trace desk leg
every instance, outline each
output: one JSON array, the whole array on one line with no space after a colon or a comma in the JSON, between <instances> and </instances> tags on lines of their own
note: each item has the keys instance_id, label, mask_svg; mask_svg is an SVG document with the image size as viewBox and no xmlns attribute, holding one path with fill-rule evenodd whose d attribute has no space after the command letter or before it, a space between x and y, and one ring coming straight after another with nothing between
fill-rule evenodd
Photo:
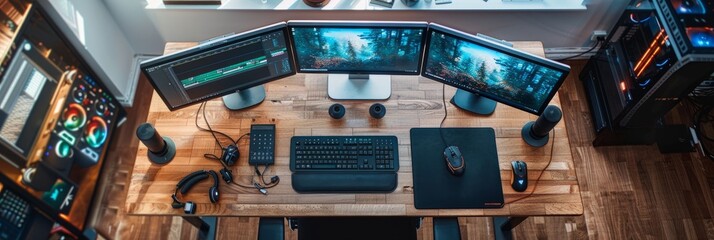
<instances>
[{"instance_id":1,"label":"desk leg","mask_svg":"<svg viewBox=\"0 0 714 240\"><path fill-rule=\"evenodd\" d=\"M494 235L496 240L512 240L512 234L511 230L525 220L528 217L493 217L493 223Z\"/></svg>"},{"instance_id":2,"label":"desk leg","mask_svg":"<svg viewBox=\"0 0 714 240\"><path fill-rule=\"evenodd\" d=\"M215 240L216 238L217 217L203 217L187 216L183 216L183 219L188 222L195 227L199 229L198 239L203 240Z\"/></svg>"}]
</instances>

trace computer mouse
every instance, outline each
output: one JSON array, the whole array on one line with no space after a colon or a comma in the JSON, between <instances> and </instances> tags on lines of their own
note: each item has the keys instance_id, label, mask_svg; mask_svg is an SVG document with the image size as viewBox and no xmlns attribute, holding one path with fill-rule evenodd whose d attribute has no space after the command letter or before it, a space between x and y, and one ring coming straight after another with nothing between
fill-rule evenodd
<instances>
[{"instance_id":1,"label":"computer mouse","mask_svg":"<svg viewBox=\"0 0 714 240\"><path fill-rule=\"evenodd\" d=\"M514 190L518 192L522 192L527 189L528 181L527 166L525 162L520 160L516 160L511 162L512 170L511 185Z\"/></svg>"},{"instance_id":2,"label":"computer mouse","mask_svg":"<svg viewBox=\"0 0 714 240\"><path fill-rule=\"evenodd\" d=\"M449 171L452 175L459 176L463 175L465 168L465 162L461 153L457 146L449 146L445 148L443 155Z\"/></svg>"},{"instance_id":3,"label":"computer mouse","mask_svg":"<svg viewBox=\"0 0 714 240\"><path fill-rule=\"evenodd\" d=\"M230 166L234 164L238 160L239 156L239 152L237 146L230 144L225 148L221 157L221 161L223 161L226 165Z\"/></svg>"}]
</instances>

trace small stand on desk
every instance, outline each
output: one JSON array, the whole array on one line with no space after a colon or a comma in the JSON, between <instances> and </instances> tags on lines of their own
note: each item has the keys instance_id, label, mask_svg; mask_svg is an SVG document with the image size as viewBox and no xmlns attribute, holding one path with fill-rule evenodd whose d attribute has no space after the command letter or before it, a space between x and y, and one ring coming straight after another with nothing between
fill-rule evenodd
<instances>
[{"instance_id":1,"label":"small stand on desk","mask_svg":"<svg viewBox=\"0 0 714 240\"><path fill-rule=\"evenodd\" d=\"M333 99L342 100L383 100L388 99L391 95L391 75L385 75L353 74L328 74L328 96Z\"/></svg>"},{"instance_id":2,"label":"small stand on desk","mask_svg":"<svg viewBox=\"0 0 714 240\"><path fill-rule=\"evenodd\" d=\"M453 97L450 102L456 106L462 109L473 113L485 115L491 115L495 110L497 104L496 101L483 97L475 93L472 93L459 89L458 88L456 93ZM478 33L477 36L507 47L513 47L513 44L504 40L497 39L483 34Z\"/></svg>"},{"instance_id":3,"label":"small stand on desk","mask_svg":"<svg viewBox=\"0 0 714 240\"><path fill-rule=\"evenodd\" d=\"M483 97L477 94L468 92L458 88L456 93L453 97L450 102L456 106L464 110L477 114L488 115L492 114L495 110L497 103L496 101Z\"/></svg>"},{"instance_id":4,"label":"small stand on desk","mask_svg":"<svg viewBox=\"0 0 714 240\"><path fill-rule=\"evenodd\" d=\"M237 92L222 97L224 104L228 109L233 110L239 110L254 106L262 102L266 98L265 89L263 85L259 85L254 87L243 90L235 91Z\"/></svg>"}]
</instances>

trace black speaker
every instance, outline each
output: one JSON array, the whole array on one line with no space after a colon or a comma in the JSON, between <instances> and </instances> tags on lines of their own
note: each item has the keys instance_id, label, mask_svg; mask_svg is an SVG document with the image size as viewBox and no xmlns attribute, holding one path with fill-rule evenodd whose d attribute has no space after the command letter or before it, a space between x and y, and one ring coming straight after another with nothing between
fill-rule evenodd
<instances>
[{"instance_id":1,"label":"black speaker","mask_svg":"<svg viewBox=\"0 0 714 240\"><path fill-rule=\"evenodd\" d=\"M412 6L416 5L419 1L420 0L401 0L401 2L407 6L411 7Z\"/></svg>"},{"instance_id":2,"label":"black speaker","mask_svg":"<svg viewBox=\"0 0 714 240\"><path fill-rule=\"evenodd\" d=\"M345 115L346 111L344 106L340 104L337 103L330 106L328 112L330 116L334 119L340 119Z\"/></svg>"},{"instance_id":3,"label":"black speaker","mask_svg":"<svg viewBox=\"0 0 714 240\"><path fill-rule=\"evenodd\" d=\"M374 118L379 119L383 118L386 114L386 110L385 106L379 103L376 103L372 105L369 110L370 115Z\"/></svg>"},{"instance_id":4,"label":"black speaker","mask_svg":"<svg viewBox=\"0 0 714 240\"><path fill-rule=\"evenodd\" d=\"M541 147L547 144L549 140L549 133L557 124L562 118L562 111L557 106L553 105L549 105L539 117L536 121L531 121L525 124L522 129L522 137L526 143L534 147Z\"/></svg>"},{"instance_id":5,"label":"black speaker","mask_svg":"<svg viewBox=\"0 0 714 240\"><path fill-rule=\"evenodd\" d=\"M136 129L136 134L139 139L148 149L147 153L150 161L155 164L167 164L172 160L176 153L176 148L174 142L170 138L166 137L162 137L150 123L143 123Z\"/></svg>"}]
</instances>

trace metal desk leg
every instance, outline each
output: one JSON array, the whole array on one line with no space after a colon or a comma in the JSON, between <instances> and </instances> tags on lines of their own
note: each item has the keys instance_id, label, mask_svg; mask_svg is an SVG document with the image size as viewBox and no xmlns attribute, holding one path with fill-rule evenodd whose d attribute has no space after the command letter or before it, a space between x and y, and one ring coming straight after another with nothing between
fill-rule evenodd
<instances>
[{"instance_id":1,"label":"metal desk leg","mask_svg":"<svg viewBox=\"0 0 714 240\"><path fill-rule=\"evenodd\" d=\"M217 217L203 217L187 216L183 216L183 219L188 222L195 227L199 229L198 239L203 240L212 240L216 239Z\"/></svg>"},{"instance_id":2,"label":"metal desk leg","mask_svg":"<svg viewBox=\"0 0 714 240\"><path fill-rule=\"evenodd\" d=\"M512 240L512 234L511 230L525 220L528 217L493 217L493 223L494 235L496 240Z\"/></svg>"}]
</instances>

